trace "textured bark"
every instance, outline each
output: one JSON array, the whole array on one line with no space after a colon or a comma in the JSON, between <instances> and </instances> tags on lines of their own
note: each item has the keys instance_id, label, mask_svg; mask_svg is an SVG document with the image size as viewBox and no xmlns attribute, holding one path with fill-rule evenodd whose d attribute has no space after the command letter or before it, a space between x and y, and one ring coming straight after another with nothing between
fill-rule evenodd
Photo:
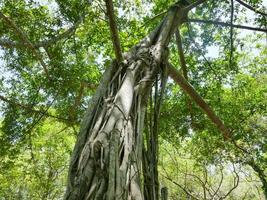
<instances>
[{"instance_id":1,"label":"textured bark","mask_svg":"<svg viewBox=\"0 0 267 200\"><path fill-rule=\"evenodd\" d=\"M106 71L99 87L89 106L88 111L81 126L80 133L74 149L70 165L67 190L64 199L72 200L95 199L107 200L112 199L144 199L142 189L142 168L146 167L142 165L143 139L142 133L144 121L144 113L149 95L153 84L158 73L163 70L166 66L168 54L167 47L174 30L182 23L185 14L178 5L174 5L169 11L167 15L159 26L147 37L134 47L129 53L125 54L122 63L113 62L112 66ZM151 173L157 173L156 164L157 145L152 145L153 149L149 150L153 155L147 161L148 164L154 164L148 174L148 176L144 176L143 180L149 184L153 184L153 196L149 195L146 199L159 199L159 196L157 175ZM157 126L154 122L154 127L151 136L148 140L157 143ZM154 181L147 180L146 177L153 177Z\"/></svg>"},{"instance_id":2,"label":"textured bark","mask_svg":"<svg viewBox=\"0 0 267 200\"><path fill-rule=\"evenodd\" d=\"M159 199L159 189L160 187L158 177L158 155L159 151L158 144L158 127L160 108L167 78L166 66L161 66L161 75L160 79L162 83L159 85L158 76L156 79L154 85L154 92L150 96L149 104L149 108L146 113L145 122L146 125L144 129L145 137L146 144L144 144L143 149L143 165L144 187L144 195L145 199Z\"/></svg>"}]
</instances>

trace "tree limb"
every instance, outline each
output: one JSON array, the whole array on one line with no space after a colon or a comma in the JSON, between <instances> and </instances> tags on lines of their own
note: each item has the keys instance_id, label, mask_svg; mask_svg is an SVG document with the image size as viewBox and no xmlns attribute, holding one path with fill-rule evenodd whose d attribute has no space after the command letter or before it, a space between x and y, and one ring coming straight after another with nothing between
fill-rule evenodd
<instances>
[{"instance_id":1,"label":"tree limb","mask_svg":"<svg viewBox=\"0 0 267 200\"><path fill-rule=\"evenodd\" d=\"M31 132L41 121L46 115L47 117L46 113L47 115L48 111L54 102L55 100L54 98L52 101L47 107L43 113L41 113L41 115L35 120L33 122L30 127L26 130L26 133L29 133L27 132L31 133Z\"/></svg>"},{"instance_id":2,"label":"tree limb","mask_svg":"<svg viewBox=\"0 0 267 200\"><path fill-rule=\"evenodd\" d=\"M86 82L85 81L81 81L79 91L78 89L77 95L74 102L73 106L70 108L70 112L69 114L71 121L74 121L76 118L77 113L77 109L81 103L85 88L87 87L91 89L96 89L97 86L94 85Z\"/></svg>"},{"instance_id":3,"label":"tree limb","mask_svg":"<svg viewBox=\"0 0 267 200\"><path fill-rule=\"evenodd\" d=\"M179 58L181 66L183 73L184 78L188 81L188 74L185 58L183 50L182 41L179 29L177 29L177 31L175 33L176 39L176 43L178 50ZM187 99L187 102L190 115L191 120L191 124L194 129L195 126L193 114L192 103L190 99Z\"/></svg>"},{"instance_id":4,"label":"tree limb","mask_svg":"<svg viewBox=\"0 0 267 200\"><path fill-rule=\"evenodd\" d=\"M204 23L217 25L226 27L230 27L244 29L249 30L262 32L267 33L267 29L259 28L255 27L251 27L247 26L239 25L232 24L232 25L228 23L216 21L209 20L195 19L188 19L187 21L189 22Z\"/></svg>"},{"instance_id":5,"label":"tree limb","mask_svg":"<svg viewBox=\"0 0 267 200\"><path fill-rule=\"evenodd\" d=\"M176 39L176 43L178 50L179 58L181 66L183 73L184 78L187 80L188 80L188 75L186 63L185 58L183 51L182 42L180 32L178 28L177 31L175 33Z\"/></svg>"},{"instance_id":6,"label":"tree limb","mask_svg":"<svg viewBox=\"0 0 267 200\"><path fill-rule=\"evenodd\" d=\"M190 176L196 179L200 184L203 190L203 193L204 199L207 199L207 195L206 192L207 190L210 196L212 195L209 188L205 185L207 185L206 182L205 182L198 176L194 174L190 174L188 173L185 175Z\"/></svg>"},{"instance_id":7,"label":"tree limb","mask_svg":"<svg viewBox=\"0 0 267 200\"><path fill-rule=\"evenodd\" d=\"M196 197L184 187L175 181L170 178L169 176L165 176L165 175L161 173L161 175L172 183L177 186L181 189L189 196L193 199L197 200L199 198Z\"/></svg>"},{"instance_id":8,"label":"tree limb","mask_svg":"<svg viewBox=\"0 0 267 200\"><path fill-rule=\"evenodd\" d=\"M239 181L240 179L238 173L236 171L234 164L233 165L233 169L234 175L235 173L233 187L223 196L219 198L219 200L223 200L224 199L228 196L229 196L232 191L238 187Z\"/></svg>"},{"instance_id":9,"label":"tree limb","mask_svg":"<svg viewBox=\"0 0 267 200\"><path fill-rule=\"evenodd\" d=\"M184 92L188 94L201 109L206 113L209 118L217 127L221 132L222 133L225 140L227 140L231 138L231 136L230 132L221 120L214 112L211 108L204 100L195 90L185 79L169 62L168 69L169 75L181 88Z\"/></svg>"},{"instance_id":10,"label":"tree limb","mask_svg":"<svg viewBox=\"0 0 267 200\"><path fill-rule=\"evenodd\" d=\"M242 5L250 10L262 15L266 17L267 15L267 14L258 10L244 2L240 0L235 0Z\"/></svg>"},{"instance_id":11,"label":"tree limb","mask_svg":"<svg viewBox=\"0 0 267 200\"><path fill-rule=\"evenodd\" d=\"M36 50L34 46L31 42L27 37L25 33L15 24L15 22L8 17L6 16L1 12L0 13L0 18L1 18L5 21L7 25L11 27L26 46L31 50L33 54L39 61L43 68L48 79L49 81L50 79L50 78L47 67L43 60L41 56Z\"/></svg>"},{"instance_id":12,"label":"tree limb","mask_svg":"<svg viewBox=\"0 0 267 200\"><path fill-rule=\"evenodd\" d=\"M220 179L217 189L216 189L211 197L213 199L218 193L222 185L224 178L224 176L222 166L220 168Z\"/></svg>"},{"instance_id":13,"label":"tree limb","mask_svg":"<svg viewBox=\"0 0 267 200\"><path fill-rule=\"evenodd\" d=\"M120 62L122 61L122 53L120 43L117 27L115 19L114 8L113 9L113 4L112 0L105 0L106 4L107 15L109 19L109 23L111 34L113 45L117 61Z\"/></svg>"},{"instance_id":14,"label":"tree limb","mask_svg":"<svg viewBox=\"0 0 267 200\"><path fill-rule=\"evenodd\" d=\"M141 27L143 27L148 24L148 23L161 16L167 13L169 11L167 10L164 11L159 13L155 15L151 18L144 22Z\"/></svg>"}]
</instances>

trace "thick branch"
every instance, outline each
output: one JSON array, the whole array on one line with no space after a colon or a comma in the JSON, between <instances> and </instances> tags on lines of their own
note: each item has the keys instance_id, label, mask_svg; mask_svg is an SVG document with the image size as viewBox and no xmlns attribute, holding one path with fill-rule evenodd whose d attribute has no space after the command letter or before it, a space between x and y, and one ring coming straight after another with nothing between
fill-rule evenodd
<instances>
[{"instance_id":1,"label":"thick branch","mask_svg":"<svg viewBox=\"0 0 267 200\"><path fill-rule=\"evenodd\" d=\"M5 16L1 11L0 13L0 18L2 18L6 23L7 24L11 27L26 46L32 51L34 55L39 61L43 68L48 79L50 80L48 70L46 65L41 57L41 56L36 50L34 46L31 42L27 37L25 33L16 25L14 21L12 21L9 17Z\"/></svg>"},{"instance_id":2,"label":"thick branch","mask_svg":"<svg viewBox=\"0 0 267 200\"><path fill-rule=\"evenodd\" d=\"M186 21L191 22L204 23L217 25L226 27L230 27L243 29L255 31L263 32L267 33L267 29L264 29L255 27L251 27L247 26L239 25L232 24L232 25L228 23L215 21L209 20L193 19L189 19Z\"/></svg>"},{"instance_id":3,"label":"thick branch","mask_svg":"<svg viewBox=\"0 0 267 200\"><path fill-rule=\"evenodd\" d=\"M69 115L72 122L73 120L73 123L76 118L77 113L77 109L80 105L82 103L82 99L84 95L85 90L86 88L91 90L95 90L97 87L97 85L89 83L83 80L82 80L80 84L80 88L79 89L73 105L70 109L70 113Z\"/></svg>"},{"instance_id":4,"label":"thick branch","mask_svg":"<svg viewBox=\"0 0 267 200\"><path fill-rule=\"evenodd\" d=\"M204 100L195 90L185 79L170 63L168 66L168 68L169 76L180 86L182 90L190 96L194 101L207 115L212 122L216 125L218 129L222 132L224 139L230 139L230 133L226 126L225 126L221 120L214 112L211 108Z\"/></svg>"},{"instance_id":5,"label":"thick branch","mask_svg":"<svg viewBox=\"0 0 267 200\"><path fill-rule=\"evenodd\" d=\"M105 0L106 4L107 15L109 19L109 23L111 34L113 45L116 57L116 58L120 63L122 60L122 55L120 43L117 27L115 19L114 8L113 9L113 4L112 0Z\"/></svg>"},{"instance_id":6,"label":"thick branch","mask_svg":"<svg viewBox=\"0 0 267 200\"><path fill-rule=\"evenodd\" d=\"M262 15L266 17L267 15L267 14L260 11L251 6L240 0L235 0L242 5L250 10Z\"/></svg>"}]
</instances>

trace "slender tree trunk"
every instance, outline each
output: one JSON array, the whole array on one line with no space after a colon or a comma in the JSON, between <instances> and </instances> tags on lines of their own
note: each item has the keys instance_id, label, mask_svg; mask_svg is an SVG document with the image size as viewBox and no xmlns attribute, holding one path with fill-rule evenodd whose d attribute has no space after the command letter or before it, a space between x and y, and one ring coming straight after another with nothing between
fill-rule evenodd
<instances>
[{"instance_id":1,"label":"slender tree trunk","mask_svg":"<svg viewBox=\"0 0 267 200\"><path fill-rule=\"evenodd\" d=\"M138 44L128 53L124 57L122 63L113 62L112 66L104 73L103 78L99 87L89 106L87 113L81 126L80 133L75 146L70 165L67 190L64 199L69 200L97 199L101 200L120 199L134 199L139 200L144 198L142 187L144 183L144 190L151 190L144 199L159 199L159 190L157 174L157 139L156 128L157 124L154 123L154 132L146 139L154 143L144 152L143 131L144 117L147 104L147 100L156 77L159 72L164 70L166 66L168 55L167 46L174 31L182 22L186 13L182 10L180 6L176 5L171 7L166 16L158 27L147 37ZM152 154L142 165L142 156L143 152ZM147 166L145 163L150 164L149 171L146 170ZM142 171L146 173L142 180Z\"/></svg>"},{"instance_id":2,"label":"slender tree trunk","mask_svg":"<svg viewBox=\"0 0 267 200\"><path fill-rule=\"evenodd\" d=\"M161 190L161 200L168 200L168 191L167 187L163 187Z\"/></svg>"}]
</instances>

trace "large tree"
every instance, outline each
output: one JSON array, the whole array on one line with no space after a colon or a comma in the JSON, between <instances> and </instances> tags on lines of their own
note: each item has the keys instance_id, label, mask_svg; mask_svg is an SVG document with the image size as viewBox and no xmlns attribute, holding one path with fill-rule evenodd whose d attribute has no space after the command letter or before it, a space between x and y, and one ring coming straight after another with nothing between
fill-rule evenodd
<instances>
[{"instance_id":1,"label":"large tree","mask_svg":"<svg viewBox=\"0 0 267 200\"><path fill-rule=\"evenodd\" d=\"M212 24L229 27L229 48L224 44L224 55L227 62L221 60L216 64L224 67L210 66L210 70L198 70L206 74L206 78L213 77L209 74L213 69L219 78L210 85L215 83L222 87L223 83L222 79L227 79L229 74L235 74L239 72L234 44L234 28L240 28L263 32L267 32L265 28L256 28L234 24L234 2L230 0L229 9L223 9L227 2L220 2L200 0L196 1L156 2L155 11L160 13L141 26L136 26L136 22L127 19L117 20L115 15L113 2L109 0L104 2L72 1L56 1L60 15L55 17L44 7L37 7L32 1L4 2L0 13L2 30L7 29L6 33L2 31L0 45L5 48L4 59L12 75L20 77L16 79L11 79L4 83L6 88L1 99L7 104L2 128L9 133L0 141L5 145L1 152L5 154L17 144L23 144L31 136L30 132L45 116L55 118L74 128L78 121L82 102L87 99L82 96L89 95L97 88L89 102L89 107L82 122L75 147L71 158L68 181L65 199L159 199L160 187L157 170L159 149L158 145L160 108L169 75L190 98L186 97L184 106L188 108L188 115L191 121L190 128L201 133L204 125L206 130L214 129L215 125L222 136L217 135L218 147L223 143L227 143L236 150L235 156L243 159L249 152L246 145L238 143L238 135L233 135L236 127L229 122L227 127L220 118L188 81L190 76L187 65L192 64L191 72L196 82L198 77L196 67L200 61L195 58L199 56L198 50L186 61L181 36L185 22L205 23L204 29ZM116 58L104 67L94 63L89 51L95 51L101 55L109 53L113 47ZM206 17L208 10L214 18L219 14L230 13L230 23L209 20L189 19L188 14L193 10L193 15ZM266 14L258 9L261 3L257 1L250 3L258 8L238 0L239 4L259 14L258 24L266 27ZM214 125L209 124L196 116L195 105L199 106ZM263 185L266 189L264 170L259 169L253 160L247 160L248 164L263 177ZM203 48L213 40L203 33ZM128 35L126 24L131 21L134 36ZM174 44L178 47L178 59L174 57ZM62 31L65 23L73 23L69 29ZM183 44L191 54L191 42ZM123 26L125 35L119 34L118 26ZM99 71L105 71L98 86ZM245 112L256 109L259 116L261 108L247 108ZM217 35L224 35L225 29L219 29ZM180 64L182 74L173 66ZM200 80L198 84L206 84L210 80ZM222 37L217 40L222 43L228 40ZM107 47L103 50L101 44L108 43ZM219 90L219 86L213 94L217 96ZM28 88L23 93L19 92L24 87ZM122 2L122 7L127 6L127 2ZM145 32L142 27L149 24ZM27 15L34 16L30 21ZM189 36L197 33L193 30ZM121 48L121 40L125 43ZM220 101L215 103L220 107ZM112 46L109 39L111 34ZM86 24L79 28L81 23ZM148 34L143 38L147 30Z\"/></svg>"}]
</instances>

